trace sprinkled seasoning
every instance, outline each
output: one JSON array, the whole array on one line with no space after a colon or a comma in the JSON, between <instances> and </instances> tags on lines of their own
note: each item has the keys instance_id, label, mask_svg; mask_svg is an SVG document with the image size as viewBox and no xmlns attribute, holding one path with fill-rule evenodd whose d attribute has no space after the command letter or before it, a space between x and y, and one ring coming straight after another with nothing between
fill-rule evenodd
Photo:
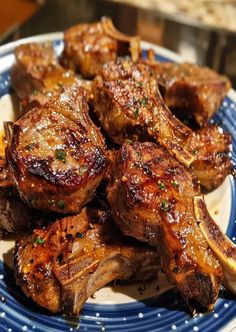
<instances>
[{"instance_id":1,"label":"sprinkled seasoning","mask_svg":"<svg viewBox=\"0 0 236 332\"><path fill-rule=\"evenodd\" d=\"M198 154L199 150L198 152L198 149L194 149L193 151L192 149L192 154L194 155Z\"/></svg>"},{"instance_id":2,"label":"sprinkled seasoning","mask_svg":"<svg viewBox=\"0 0 236 332\"><path fill-rule=\"evenodd\" d=\"M158 183L157 183L160 190L164 190L165 188L165 184L159 180L158 179Z\"/></svg>"},{"instance_id":3,"label":"sprinkled seasoning","mask_svg":"<svg viewBox=\"0 0 236 332\"><path fill-rule=\"evenodd\" d=\"M60 209L64 209L65 205L65 204L64 200L59 200L58 202L57 200L57 205Z\"/></svg>"},{"instance_id":4,"label":"sprinkled seasoning","mask_svg":"<svg viewBox=\"0 0 236 332\"><path fill-rule=\"evenodd\" d=\"M63 81L62 83L61 81L57 83L58 88L61 88L59 89L63 88L64 84L63 86Z\"/></svg>"},{"instance_id":5,"label":"sprinkled seasoning","mask_svg":"<svg viewBox=\"0 0 236 332\"><path fill-rule=\"evenodd\" d=\"M34 239L33 243L39 245L43 245L45 242L44 238L43 240L39 235L38 237Z\"/></svg>"},{"instance_id":6,"label":"sprinkled seasoning","mask_svg":"<svg viewBox=\"0 0 236 332\"><path fill-rule=\"evenodd\" d=\"M139 110L140 109L136 108L135 109L133 112L135 118L137 118L139 114Z\"/></svg>"},{"instance_id":7,"label":"sprinkled seasoning","mask_svg":"<svg viewBox=\"0 0 236 332\"><path fill-rule=\"evenodd\" d=\"M37 206L38 202L38 198L36 197L32 197L30 201L31 205L33 206Z\"/></svg>"},{"instance_id":8,"label":"sprinkled seasoning","mask_svg":"<svg viewBox=\"0 0 236 332\"><path fill-rule=\"evenodd\" d=\"M142 151L141 150L137 150L135 151L137 155L139 160L143 159L142 158Z\"/></svg>"},{"instance_id":9,"label":"sprinkled seasoning","mask_svg":"<svg viewBox=\"0 0 236 332\"><path fill-rule=\"evenodd\" d=\"M190 123L191 122L187 119L183 119L183 123L186 125L189 125Z\"/></svg>"},{"instance_id":10,"label":"sprinkled seasoning","mask_svg":"<svg viewBox=\"0 0 236 332\"><path fill-rule=\"evenodd\" d=\"M171 182L172 186L175 188L177 188L179 185L179 183L175 180Z\"/></svg>"},{"instance_id":11,"label":"sprinkled seasoning","mask_svg":"<svg viewBox=\"0 0 236 332\"><path fill-rule=\"evenodd\" d=\"M175 173L176 172L175 168L167 168L167 173Z\"/></svg>"},{"instance_id":12,"label":"sprinkled seasoning","mask_svg":"<svg viewBox=\"0 0 236 332\"><path fill-rule=\"evenodd\" d=\"M143 87L143 83L141 82L136 82L135 86L137 87L135 88L139 88Z\"/></svg>"},{"instance_id":13,"label":"sprinkled seasoning","mask_svg":"<svg viewBox=\"0 0 236 332\"><path fill-rule=\"evenodd\" d=\"M55 152L56 159L57 159L65 163L66 161L66 151L63 149L56 149Z\"/></svg>"},{"instance_id":14,"label":"sprinkled seasoning","mask_svg":"<svg viewBox=\"0 0 236 332\"><path fill-rule=\"evenodd\" d=\"M88 169L87 166L81 166L78 168L78 172L81 177Z\"/></svg>"},{"instance_id":15,"label":"sprinkled seasoning","mask_svg":"<svg viewBox=\"0 0 236 332\"><path fill-rule=\"evenodd\" d=\"M165 213L166 213L170 211L172 206L172 204L166 199L165 199L161 202L160 209Z\"/></svg>"},{"instance_id":16,"label":"sprinkled seasoning","mask_svg":"<svg viewBox=\"0 0 236 332\"><path fill-rule=\"evenodd\" d=\"M148 99L147 98L143 98L142 100L141 98L141 105L143 106L147 106L148 102Z\"/></svg>"},{"instance_id":17,"label":"sprinkled seasoning","mask_svg":"<svg viewBox=\"0 0 236 332\"><path fill-rule=\"evenodd\" d=\"M84 233L77 232L76 235L76 237L82 239L84 237Z\"/></svg>"}]
</instances>

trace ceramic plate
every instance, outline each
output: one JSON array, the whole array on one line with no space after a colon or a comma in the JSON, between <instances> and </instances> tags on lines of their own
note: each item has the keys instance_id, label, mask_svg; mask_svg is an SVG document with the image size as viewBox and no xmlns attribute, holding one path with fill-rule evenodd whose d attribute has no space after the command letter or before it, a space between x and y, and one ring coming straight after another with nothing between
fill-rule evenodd
<instances>
[{"instance_id":1,"label":"ceramic plate","mask_svg":"<svg viewBox=\"0 0 236 332\"><path fill-rule=\"evenodd\" d=\"M236 331L236 299L228 293L222 292L215 306L215 311L207 314L199 314L195 317L191 317L186 313L184 304L175 289L171 288L164 276L160 274L159 279L150 282L127 285L111 285L103 288L87 301L78 319L69 320L61 315L52 315L40 309L24 296L20 289L15 285L12 273L12 249L15 242L11 239L4 239L0 244L0 331L16 332L21 331L92 331L122 332L155 331L202 331L206 332L213 331ZM62 51L63 45L61 33L54 33L30 38L11 43L0 48L0 126L4 120L14 120L16 116L16 106L15 99L10 86L10 69L14 61L14 49L18 44L32 41L37 42L52 41L58 55ZM234 242L236 234L236 190L235 181L229 176L221 186L206 197L207 204L211 214L216 221ZM223 129L230 132L232 136L232 160L236 162L236 94L232 89L211 121L220 123ZM152 45L156 52L158 59L162 61L181 61L179 56L165 49ZM149 43L143 43L143 50L150 47Z\"/></svg>"}]
</instances>

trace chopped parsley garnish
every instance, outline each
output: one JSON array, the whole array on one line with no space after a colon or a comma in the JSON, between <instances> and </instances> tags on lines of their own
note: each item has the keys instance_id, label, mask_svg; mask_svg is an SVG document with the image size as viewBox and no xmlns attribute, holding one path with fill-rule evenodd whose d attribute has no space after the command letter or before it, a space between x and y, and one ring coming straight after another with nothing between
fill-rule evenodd
<instances>
[{"instance_id":1,"label":"chopped parsley garnish","mask_svg":"<svg viewBox=\"0 0 236 332\"><path fill-rule=\"evenodd\" d=\"M172 186L175 188L177 188L179 185L179 183L175 180L171 182Z\"/></svg>"},{"instance_id":2,"label":"chopped parsley garnish","mask_svg":"<svg viewBox=\"0 0 236 332\"><path fill-rule=\"evenodd\" d=\"M137 118L139 114L139 109L137 108L135 108L133 112L135 118L137 119Z\"/></svg>"},{"instance_id":3,"label":"chopped parsley garnish","mask_svg":"<svg viewBox=\"0 0 236 332\"><path fill-rule=\"evenodd\" d=\"M78 168L78 172L81 177L88 169L87 166L81 166Z\"/></svg>"},{"instance_id":4,"label":"chopped parsley garnish","mask_svg":"<svg viewBox=\"0 0 236 332\"><path fill-rule=\"evenodd\" d=\"M165 184L159 180L158 182L158 186L160 190L164 190L165 188Z\"/></svg>"},{"instance_id":5,"label":"chopped parsley garnish","mask_svg":"<svg viewBox=\"0 0 236 332\"><path fill-rule=\"evenodd\" d=\"M185 125L189 125L190 123L189 119L183 119L183 122Z\"/></svg>"},{"instance_id":6,"label":"chopped parsley garnish","mask_svg":"<svg viewBox=\"0 0 236 332\"><path fill-rule=\"evenodd\" d=\"M32 197L30 201L32 205L32 206L36 206L38 203L38 198L36 197Z\"/></svg>"},{"instance_id":7,"label":"chopped parsley garnish","mask_svg":"<svg viewBox=\"0 0 236 332\"><path fill-rule=\"evenodd\" d=\"M29 143L26 147L27 150L31 151L36 145L35 143Z\"/></svg>"},{"instance_id":8,"label":"chopped parsley garnish","mask_svg":"<svg viewBox=\"0 0 236 332\"><path fill-rule=\"evenodd\" d=\"M59 200L58 202L57 200L57 205L60 209L64 209L65 205L65 204L64 200Z\"/></svg>"},{"instance_id":9,"label":"chopped parsley garnish","mask_svg":"<svg viewBox=\"0 0 236 332\"><path fill-rule=\"evenodd\" d=\"M84 237L84 233L77 232L76 235L76 237L82 239Z\"/></svg>"},{"instance_id":10,"label":"chopped parsley garnish","mask_svg":"<svg viewBox=\"0 0 236 332\"><path fill-rule=\"evenodd\" d=\"M55 152L56 159L57 159L65 163L66 161L66 151L63 149L56 149Z\"/></svg>"},{"instance_id":11,"label":"chopped parsley garnish","mask_svg":"<svg viewBox=\"0 0 236 332\"><path fill-rule=\"evenodd\" d=\"M36 89L33 90L33 95L37 95L38 94L38 90Z\"/></svg>"},{"instance_id":12,"label":"chopped parsley garnish","mask_svg":"<svg viewBox=\"0 0 236 332\"><path fill-rule=\"evenodd\" d=\"M138 88L141 88L143 85L143 83L141 82L136 82L135 86Z\"/></svg>"},{"instance_id":13,"label":"chopped parsley garnish","mask_svg":"<svg viewBox=\"0 0 236 332\"><path fill-rule=\"evenodd\" d=\"M143 106L147 106L148 102L148 99L147 98L143 98L142 100L141 98L141 105Z\"/></svg>"},{"instance_id":14,"label":"chopped parsley garnish","mask_svg":"<svg viewBox=\"0 0 236 332\"><path fill-rule=\"evenodd\" d=\"M38 237L34 239L33 243L39 245L43 245L46 241L39 236Z\"/></svg>"},{"instance_id":15,"label":"chopped parsley garnish","mask_svg":"<svg viewBox=\"0 0 236 332\"><path fill-rule=\"evenodd\" d=\"M172 207L172 204L166 199L164 199L161 203L160 207L163 212L166 213L170 211Z\"/></svg>"}]
</instances>

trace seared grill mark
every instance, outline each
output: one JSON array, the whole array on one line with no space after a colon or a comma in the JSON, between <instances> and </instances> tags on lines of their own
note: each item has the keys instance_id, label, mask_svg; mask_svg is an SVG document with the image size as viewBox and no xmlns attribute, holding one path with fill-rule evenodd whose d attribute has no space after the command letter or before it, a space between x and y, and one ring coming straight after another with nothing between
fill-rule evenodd
<instances>
[{"instance_id":1,"label":"seared grill mark","mask_svg":"<svg viewBox=\"0 0 236 332\"><path fill-rule=\"evenodd\" d=\"M158 248L162 264L162 268L168 278L181 292L187 302L195 302L206 308L211 308L217 298L222 278L222 271L218 261L214 257L203 234L200 229L194 211L194 197L200 195L200 190L197 179L191 171L182 165L162 148L152 143L138 143L124 144L116 156L113 168L113 173L107 190L110 206L117 224L125 235L129 235Z\"/></svg>"},{"instance_id":2,"label":"seared grill mark","mask_svg":"<svg viewBox=\"0 0 236 332\"><path fill-rule=\"evenodd\" d=\"M20 119L12 128L12 138L8 150L7 157L13 172L17 187L23 199L31 206L41 209L51 210L66 213L71 213L78 212L81 208L92 196L103 176L107 166L104 142L103 138L88 116L88 108L86 100L84 96L84 90L77 85L71 87L66 89L46 105L33 110Z\"/></svg>"},{"instance_id":3,"label":"seared grill mark","mask_svg":"<svg viewBox=\"0 0 236 332\"><path fill-rule=\"evenodd\" d=\"M103 128L113 141L118 144L122 144L129 138L134 141L147 141L149 136L163 146L181 162L193 169L199 179L202 186L209 190L213 189L220 185L230 171L229 147L230 143L229 136L213 126L206 127L196 132L194 132L179 121L170 111L159 93L157 81L155 76L152 72L152 68L142 63L135 64L127 59L119 59L118 61L109 63L104 66L99 76L94 79L93 86L95 111L97 114ZM140 127L144 129L141 130L135 130Z\"/></svg>"},{"instance_id":4,"label":"seared grill mark","mask_svg":"<svg viewBox=\"0 0 236 332\"><path fill-rule=\"evenodd\" d=\"M53 312L61 312L78 315L85 301L99 288L115 279L125 280L132 276L143 274L144 279L146 268L153 276L157 273L159 261L156 250L144 245L124 241L119 231L112 223L109 212L93 210L83 208L80 214L61 219L50 225L45 229L36 229L33 234L22 238L16 243L14 257L14 273L17 281L26 295L31 297L37 304ZM34 243L35 237L43 238L45 242L41 245Z\"/></svg>"}]
</instances>

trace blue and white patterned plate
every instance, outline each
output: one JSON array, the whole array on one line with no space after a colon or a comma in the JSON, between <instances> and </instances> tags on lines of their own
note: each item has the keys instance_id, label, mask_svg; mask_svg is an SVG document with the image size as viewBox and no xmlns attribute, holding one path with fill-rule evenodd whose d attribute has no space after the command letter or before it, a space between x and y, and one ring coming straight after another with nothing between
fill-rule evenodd
<instances>
[{"instance_id":1,"label":"blue and white patterned plate","mask_svg":"<svg viewBox=\"0 0 236 332\"><path fill-rule=\"evenodd\" d=\"M160 275L159 280L142 284L111 286L104 287L95 294L94 298L90 298L85 305L78 319L68 319L60 315L53 315L40 309L22 294L20 289L15 285L12 273L12 249L14 245L14 241L8 239L0 242L0 331L16 332L23 331L39 331L43 332L60 331L104 331L111 332L176 331L202 331L207 332L214 331L236 331L236 298L228 293L222 292L215 306L214 312L199 315L192 317L187 314L183 302L176 291L168 284L164 276ZM14 61L14 49L18 44L32 41L37 42L52 41L58 55L63 48L62 33L54 33L26 39L11 43L0 48L0 134L3 120L15 120L15 99L10 86L10 69ZM236 182L229 176L221 186L206 197L207 204L211 214L216 221L232 240L236 241ZM236 93L231 90L212 121L220 123L223 128L232 134L232 160L236 162ZM179 56L167 50L147 43L143 43L144 50L151 46L156 52L158 59L162 61L168 60L177 62L181 61Z\"/></svg>"}]
</instances>

